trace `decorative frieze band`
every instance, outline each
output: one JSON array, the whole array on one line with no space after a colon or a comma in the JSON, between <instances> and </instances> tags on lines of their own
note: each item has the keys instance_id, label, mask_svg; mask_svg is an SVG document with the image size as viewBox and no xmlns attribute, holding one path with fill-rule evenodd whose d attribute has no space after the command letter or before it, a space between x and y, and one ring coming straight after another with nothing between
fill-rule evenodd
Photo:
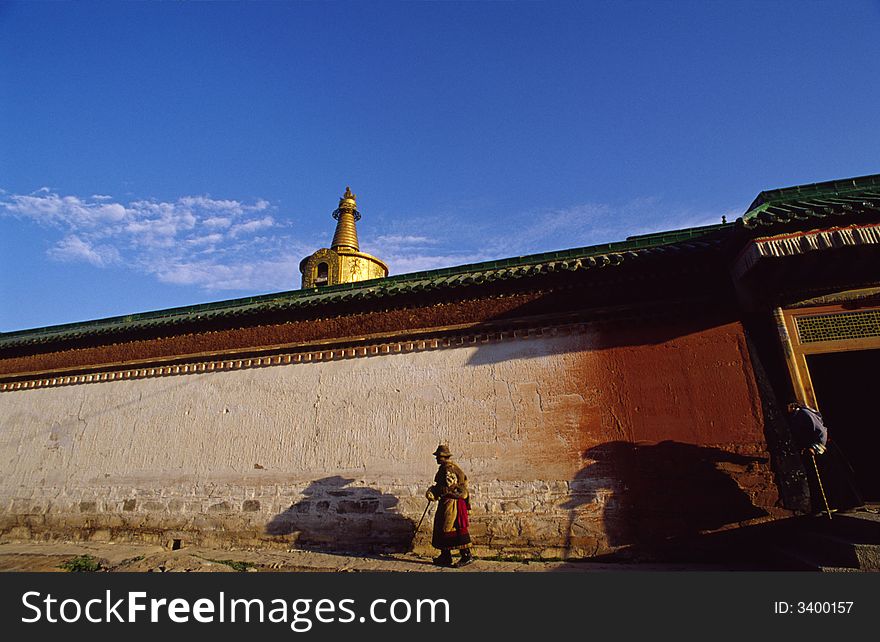
<instances>
[{"instance_id":1,"label":"decorative frieze band","mask_svg":"<svg viewBox=\"0 0 880 642\"><path fill-rule=\"evenodd\" d=\"M809 252L851 246L880 245L880 223L870 225L860 225L786 234L757 239L749 243L739 255L732 270L735 277L740 278L746 273L761 259L801 255Z\"/></svg>"},{"instance_id":2,"label":"decorative frieze band","mask_svg":"<svg viewBox=\"0 0 880 642\"><path fill-rule=\"evenodd\" d=\"M310 363L457 347L498 342L508 340L584 333L589 324L582 322L569 324L466 334L454 336L394 341L347 347L332 347L245 358L216 358L209 360L170 365L154 365L126 368L117 364L109 371L64 375L41 375L31 379L0 383L0 392L124 380L226 371L282 365Z\"/></svg>"}]
</instances>

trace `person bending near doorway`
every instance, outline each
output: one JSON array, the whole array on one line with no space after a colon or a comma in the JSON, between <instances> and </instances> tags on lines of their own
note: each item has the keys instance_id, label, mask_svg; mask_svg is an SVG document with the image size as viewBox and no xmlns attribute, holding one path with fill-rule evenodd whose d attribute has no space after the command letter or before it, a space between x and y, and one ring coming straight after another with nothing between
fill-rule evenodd
<instances>
[{"instance_id":1,"label":"person bending near doorway","mask_svg":"<svg viewBox=\"0 0 880 642\"><path fill-rule=\"evenodd\" d=\"M829 437L829 431L820 412L804 404L794 402L788 404L787 409L790 419L793 435L804 456L813 460L806 465L814 507L818 507L818 491L826 493L828 502L832 509L864 508L864 502L848 461ZM815 475L811 471L818 471Z\"/></svg>"}]
</instances>

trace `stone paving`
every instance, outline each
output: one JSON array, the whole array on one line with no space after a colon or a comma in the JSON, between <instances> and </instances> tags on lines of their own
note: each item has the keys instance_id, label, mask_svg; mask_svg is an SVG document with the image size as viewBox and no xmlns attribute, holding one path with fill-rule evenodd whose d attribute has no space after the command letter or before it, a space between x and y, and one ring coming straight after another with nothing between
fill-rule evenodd
<instances>
[{"instance_id":1,"label":"stone paving","mask_svg":"<svg viewBox=\"0 0 880 642\"><path fill-rule=\"evenodd\" d=\"M409 554L398 554L383 556L344 555L301 550L225 550L195 547L172 550L154 545L126 543L70 542L12 542L0 544L0 572L63 572L61 564L78 556L89 555L98 560L102 570L112 572L455 572L573 572L745 570L741 565L630 563L602 563L556 560L497 560L477 559L473 564L461 569L440 568L431 564L430 558Z\"/></svg>"}]
</instances>

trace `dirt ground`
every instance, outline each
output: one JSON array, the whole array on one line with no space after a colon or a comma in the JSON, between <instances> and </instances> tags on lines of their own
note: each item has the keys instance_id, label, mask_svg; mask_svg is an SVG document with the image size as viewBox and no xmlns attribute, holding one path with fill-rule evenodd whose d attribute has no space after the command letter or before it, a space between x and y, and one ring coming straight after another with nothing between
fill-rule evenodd
<instances>
[{"instance_id":1,"label":"dirt ground","mask_svg":"<svg viewBox=\"0 0 880 642\"><path fill-rule=\"evenodd\" d=\"M730 566L683 564L642 564L551 561L512 561L479 559L463 569L440 568L431 564L430 558L407 554L380 556L355 556L299 550L222 550L194 547L171 550L155 545L127 543L57 542L12 542L0 544L0 572L66 572L61 565L80 556L89 555L100 563L100 572L549 572L590 572L664 570L743 570Z\"/></svg>"}]
</instances>

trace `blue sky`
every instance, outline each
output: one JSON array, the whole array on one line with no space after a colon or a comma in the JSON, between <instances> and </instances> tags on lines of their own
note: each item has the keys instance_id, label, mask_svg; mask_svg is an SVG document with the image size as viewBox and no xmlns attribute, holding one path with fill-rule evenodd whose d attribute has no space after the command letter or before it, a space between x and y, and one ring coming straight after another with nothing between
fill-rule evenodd
<instances>
[{"instance_id":1,"label":"blue sky","mask_svg":"<svg viewBox=\"0 0 880 642\"><path fill-rule=\"evenodd\" d=\"M386 260L397 273L618 240L632 234L711 223L739 215L760 190L880 172L880 37L880 2L661 2L429 3L168 3L114 4L0 3L0 332L299 288L298 260L333 237L332 211L347 184L359 196L361 248Z\"/></svg>"}]
</instances>

